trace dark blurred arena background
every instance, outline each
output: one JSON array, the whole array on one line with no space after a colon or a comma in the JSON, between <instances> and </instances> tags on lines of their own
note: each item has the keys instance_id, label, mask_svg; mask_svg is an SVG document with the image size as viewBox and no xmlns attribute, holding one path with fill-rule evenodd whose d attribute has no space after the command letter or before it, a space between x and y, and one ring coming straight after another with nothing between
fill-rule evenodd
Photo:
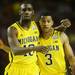
<instances>
[{"instance_id":1,"label":"dark blurred arena background","mask_svg":"<svg viewBox=\"0 0 75 75\"><path fill-rule=\"evenodd\" d=\"M66 30L66 32L68 35L70 39L70 43L73 49L73 50L75 54L75 0L30 0L30 1L33 5L35 8L34 7L36 15L36 20L38 19L37 16L38 16L42 13L41 12L49 11L48 12L52 13L53 17L54 15L55 26L59 25L61 23L59 23L61 19L65 18L69 18L71 20L72 26ZM19 11L19 5L24 1L22 0L0 0L0 38L2 38L5 43L8 44L7 41L7 36L6 31L8 26L10 26L10 25L18 20L19 20L19 13L18 15ZM7 65L9 61L8 60L8 54L1 50L0 51L0 75L3 75L4 69L6 65Z\"/></svg>"}]
</instances>

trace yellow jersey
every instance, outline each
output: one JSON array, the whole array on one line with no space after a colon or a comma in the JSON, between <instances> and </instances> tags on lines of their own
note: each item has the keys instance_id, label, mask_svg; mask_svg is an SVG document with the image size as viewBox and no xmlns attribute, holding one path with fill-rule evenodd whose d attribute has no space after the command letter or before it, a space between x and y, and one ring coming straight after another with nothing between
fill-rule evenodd
<instances>
[{"instance_id":1,"label":"yellow jersey","mask_svg":"<svg viewBox=\"0 0 75 75\"><path fill-rule=\"evenodd\" d=\"M41 37L39 40L39 46L47 46L49 50L47 54L44 54L40 52L37 53L38 57L38 63L40 70L40 75L65 75L66 69L65 57L63 48L60 38L60 34L61 36L60 32L56 31L55 30L52 36L51 36L47 39L45 39Z\"/></svg>"},{"instance_id":2,"label":"yellow jersey","mask_svg":"<svg viewBox=\"0 0 75 75\"><path fill-rule=\"evenodd\" d=\"M17 22L12 25L10 27L15 27L17 29L18 32L17 38L19 42L19 47L33 47L33 46L37 46L38 40L39 39L39 31L36 24L35 21L32 21L28 30L26 30ZM13 54L13 62L18 62L19 61L21 62L22 61L22 62L25 62L27 65L28 63L35 62L38 59L36 58L36 51L33 52L33 51L30 52L25 54L25 55L16 55L14 56L14 54ZM13 53L13 52L12 52ZM11 59L11 58L10 59Z\"/></svg>"}]
</instances>

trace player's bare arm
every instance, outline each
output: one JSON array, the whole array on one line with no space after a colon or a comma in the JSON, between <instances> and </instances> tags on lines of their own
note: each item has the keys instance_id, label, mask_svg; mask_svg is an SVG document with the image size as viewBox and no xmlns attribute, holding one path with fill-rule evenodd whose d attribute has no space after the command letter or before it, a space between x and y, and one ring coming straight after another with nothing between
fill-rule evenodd
<instances>
[{"instance_id":1,"label":"player's bare arm","mask_svg":"<svg viewBox=\"0 0 75 75\"><path fill-rule=\"evenodd\" d=\"M55 29L59 31L63 31L62 32L64 31L71 26L71 21L68 19L63 19L59 22L62 24L54 28Z\"/></svg>"},{"instance_id":2,"label":"player's bare arm","mask_svg":"<svg viewBox=\"0 0 75 75\"><path fill-rule=\"evenodd\" d=\"M4 50L6 53L9 53L11 49L7 46L6 46L2 40L0 38L0 49Z\"/></svg>"},{"instance_id":3,"label":"player's bare arm","mask_svg":"<svg viewBox=\"0 0 75 75\"><path fill-rule=\"evenodd\" d=\"M0 48L3 49L4 48L4 44L2 40L0 38Z\"/></svg>"},{"instance_id":4,"label":"player's bare arm","mask_svg":"<svg viewBox=\"0 0 75 75\"><path fill-rule=\"evenodd\" d=\"M17 37L18 32L17 32L16 28L12 27L10 28L8 28L8 40L9 44L12 49L14 54L21 54L19 55L25 54L25 51L30 52L28 50L30 49L28 48L23 48L25 47L21 48L23 47L19 47L19 42L16 37Z\"/></svg>"},{"instance_id":5,"label":"player's bare arm","mask_svg":"<svg viewBox=\"0 0 75 75\"><path fill-rule=\"evenodd\" d=\"M69 40L66 34L64 33L62 33L61 36L61 40L63 44L65 54L68 60L71 67L72 73L72 75L75 75L75 57L72 49L70 45Z\"/></svg>"},{"instance_id":6,"label":"player's bare arm","mask_svg":"<svg viewBox=\"0 0 75 75\"><path fill-rule=\"evenodd\" d=\"M13 27L12 26L10 30L8 27L8 40L9 44L12 49L15 55L16 54L23 55L28 52L34 51L38 51L45 52L45 48L47 47L40 46L39 48L39 46L35 47L37 46L33 47L26 47L28 48L23 47L19 47L19 42L16 37L18 33L16 29Z\"/></svg>"}]
</instances>

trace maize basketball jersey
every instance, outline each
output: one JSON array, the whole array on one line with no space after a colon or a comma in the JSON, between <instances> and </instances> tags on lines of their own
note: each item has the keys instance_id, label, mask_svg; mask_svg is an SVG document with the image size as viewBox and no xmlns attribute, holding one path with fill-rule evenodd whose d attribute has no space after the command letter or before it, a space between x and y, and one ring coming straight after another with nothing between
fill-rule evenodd
<instances>
[{"instance_id":1,"label":"maize basketball jersey","mask_svg":"<svg viewBox=\"0 0 75 75\"><path fill-rule=\"evenodd\" d=\"M65 62L64 53L63 47L60 39L60 32L54 31L53 35L47 39L40 38L39 43L40 46L47 46L49 50L47 54L44 54L40 52L37 53L38 57L38 64L40 68L41 72L40 70L40 75L64 75L64 74L66 71L66 66Z\"/></svg>"},{"instance_id":2,"label":"maize basketball jersey","mask_svg":"<svg viewBox=\"0 0 75 75\"><path fill-rule=\"evenodd\" d=\"M36 23L33 21L32 21L28 30L26 30L17 22L10 26L11 27L15 27L17 29L18 33L17 38L20 44L19 43L19 47L30 47L37 46L38 41L39 37L39 33ZM33 52L32 50L31 52L27 53L24 55L20 55L14 56L13 54L14 59L13 60L14 62L21 61L21 60L27 63L30 63L37 60L36 57L36 51Z\"/></svg>"},{"instance_id":3,"label":"maize basketball jersey","mask_svg":"<svg viewBox=\"0 0 75 75\"><path fill-rule=\"evenodd\" d=\"M9 54L9 58L10 62L5 69L4 75L39 75L39 68L36 63L37 58L36 55L36 51L33 52L32 50L30 53L26 53L25 55L14 55L13 52L13 50L11 54ZM23 28L21 26L18 22L13 24L14 25L9 26L11 27L15 27L17 29L18 33L17 38L20 44L19 43L19 47L30 47L37 46L39 36L39 32L35 22L33 21L32 21L28 30L26 30Z\"/></svg>"}]
</instances>

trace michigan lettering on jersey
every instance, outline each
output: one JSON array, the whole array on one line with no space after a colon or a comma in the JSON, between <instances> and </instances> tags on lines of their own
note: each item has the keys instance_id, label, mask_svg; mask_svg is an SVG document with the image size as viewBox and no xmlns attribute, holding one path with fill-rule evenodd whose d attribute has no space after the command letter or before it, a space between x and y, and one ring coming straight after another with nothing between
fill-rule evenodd
<instances>
[{"instance_id":1,"label":"michigan lettering on jersey","mask_svg":"<svg viewBox=\"0 0 75 75\"><path fill-rule=\"evenodd\" d=\"M48 48L48 50L52 51L53 50L59 50L59 45L49 45Z\"/></svg>"},{"instance_id":2,"label":"michigan lettering on jersey","mask_svg":"<svg viewBox=\"0 0 75 75\"><path fill-rule=\"evenodd\" d=\"M18 39L19 43L21 44L25 44L29 42L34 42L38 41L39 37L37 36L29 36L29 37Z\"/></svg>"}]
</instances>

